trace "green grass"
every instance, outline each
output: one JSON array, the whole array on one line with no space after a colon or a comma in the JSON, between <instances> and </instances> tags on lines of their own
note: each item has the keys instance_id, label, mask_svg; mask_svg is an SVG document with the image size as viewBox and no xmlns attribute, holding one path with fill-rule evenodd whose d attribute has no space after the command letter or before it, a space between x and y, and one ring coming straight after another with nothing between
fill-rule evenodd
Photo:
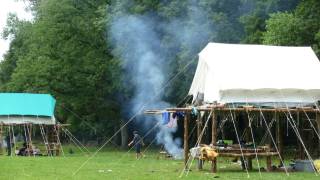
<instances>
[{"instance_id":1,"label":"green grass","mask_svg":"<svg viewBox=\"0 0 320 180\"><path fill-rule=\"evenodd\" d=\"M100 152L93 158L77 173L73 177L73 173L91 156L79 153L77 150L73 155L68 153L70 147L64 147L67 154L65 157L16 157L0 156L0 179L33 179L106 179L147 179L179 179L179 176L183 168L183 161L179 160L164 159L158 155L157 151L150 152L146 153L146 157L136 161L134 153L126 153L126 151L121 151L113 149L107 149ZM248 179L245 171L242 171L238 164L232 164L229 159L220 158L218 161L218 173L214 175L210 172L210 165L205 162L204 170L198 171L195 167L196 162L194 161L190 172L187 177L185 175L180 179ZM257 170L250 172L250 179L266 179L270 180L279 179L320 179L313 173L304 173L298 172L290 173L290 176L286 176L284 172L275 172L273 173L263 172L261 178ZM264 162L260 163L265 166ZM214 178L214 176L218 176L218 178ZM93 151L96 149L90 149Z\"/></svg>"}]
</instances>

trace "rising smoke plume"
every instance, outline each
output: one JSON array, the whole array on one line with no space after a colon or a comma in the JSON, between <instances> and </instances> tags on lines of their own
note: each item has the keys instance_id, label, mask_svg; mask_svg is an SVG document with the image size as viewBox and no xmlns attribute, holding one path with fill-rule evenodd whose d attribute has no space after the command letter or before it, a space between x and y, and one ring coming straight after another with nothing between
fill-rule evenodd
<instances>
[{"instance_id":1,"label":"rising smoke plume","mask_svg":"<svg viewBox=\"0 0 320 180\"><path fill-rule=\"evenodd\" d=\"M271 4L253 0L236 1L230 0L229 3L219 3L219 1L194 0L180 1L162 1L163 9L156 14L149 11L142 14L130 14L128 9L134 5L136 1L130 0L114 0L110 9L113 10L110 22L110 41L114 48L114 56L119 57L122 61L123 68L126 74L125 83L135 88L131 102L124 103L124 109L130 109L131 115L137 113L145 103L153 101L147 104L147 108L151 109L171 107L171 105L163 100L158 93L163 88L164 84L169 78L168 64L174 60L175 56L179 56L181 49L189 55L196 55L209 41L214 40L218 42L240 42L241 37L244 33L238 18L246 14L251 15L255 13L254 9L266 9L267 12L261 11L262 15L275 11L280 8L288 8L285 3L293 0L279 0ZM176 132L176 128L168 128L162 125L157 131L157 139L159 144L163 144L167 151L177 157L181 156L181 139L173 139L172 133ZM147 130L152 128L156 122L160 122L161 118L146 116L137 119L138 123L143 126ZM179 57L183 64L187 64L186 60L195 59L191 57L183 58ZM217 12L212 12L211 6L215 6ZM176 14L179 8L183 9L181 14ZM226 13L226 16L220 14L220 11ZM168 13L171 17L165 17ZM290 6L296 5L292 2ZM227 19L227 15L232 19ZM293 2L298 2L298 0L294 0Z\"/></svg>"},{"instance_id":2,"label":"rising smoke plume","mask_svg":"<svg viewBox=\"0 0 320 180\"><path fill-rule=\"evenodd\" d=\"M151 103L147 104L147 108L164 108L172 106L161 99L161 95L158 94L161 90L168 78L167 66L169 54L173 54L172 50L163 48L161 38L158 32L160 30L171 37L171 42L175 43L173 46L177 47L183 43L189 49L199 49L200 44L204 44L209 41L210 23L206 22L208 19L205 11L194 4L194 1L189 1L186 14L179 18L172 19L168 22L159 21L156 16L150 13L139 15L120 13L112 18L110 31L111 42L115 48L114 55L120 58L122 61L123 68L127 74L126 83L131 83L134 87L134 96L130 103L126 103L127 108L131 108L131 113L134 114L140 110L141 106L153 99ZM162 125L157 130L157 144L162 144L166 150L176 158L182 158L181 139L173 139L173 134L177 129L177 127L171 128ZM138 119L139 124L143 125L145 129L150 129L158 122L161 124L161 117L144 117Z\"/></svg>"}]
</instances>

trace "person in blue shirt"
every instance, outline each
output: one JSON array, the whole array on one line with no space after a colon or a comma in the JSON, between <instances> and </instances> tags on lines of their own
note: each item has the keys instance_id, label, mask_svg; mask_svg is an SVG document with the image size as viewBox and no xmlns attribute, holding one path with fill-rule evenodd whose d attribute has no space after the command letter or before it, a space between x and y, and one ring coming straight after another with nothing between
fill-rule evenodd
<instances>
[{"instance_id":1,"label":"person in blue shirt","mask_svg":"<svg viewBox=\"0 0 320 180\"><path fill-rule=\"evenodd\" d=\"M127 145L130 146L133 144L135 148L136 152L136 159L139 159L140 156L140 158L142 157L141 150L141 146L143 146L144 145L143 140L140 135L139 135L137 131L135 131L133 132L134 136L133 140Z\"/></svg>"}]
</instances>

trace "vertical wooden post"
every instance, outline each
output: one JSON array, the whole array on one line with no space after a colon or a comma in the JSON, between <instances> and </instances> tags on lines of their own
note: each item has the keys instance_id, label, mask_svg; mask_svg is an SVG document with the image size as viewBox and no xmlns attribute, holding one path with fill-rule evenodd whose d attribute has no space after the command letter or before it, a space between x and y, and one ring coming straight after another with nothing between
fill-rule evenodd
<instances>
[{"instance_id":1,"label":"vertical wooden post","mask_svg":"<svg viewBox=\"0 0 320 180\"><path fill-rule=\"evenodd\" d=\"M60 154L61 148L61 144L59 143L61 143L59 139L60 129L58 125L54 125L55 139L54 139L56 144L56 148L55 153L56 151L56 156L59 156Z\"/></svg>"},{"instance_id":2,"label":"vertical wooden post","mask_svg":"<svg viewBox=\"0 0 320 180\"><path fill-rule=\"evenodd\" d=\"M318 134L320 134L320 112L317 111L316 114L316 119L318 131ZM317 142L319 143L318 154L319 156L320 154L320 140Z\"/></svg>"},{"instance_id":3,"label":"vertical wooden post","mask_svg":"<svg viewBox=\"0 0 320 180\"><path fill-rule=\"evenodd\" d=\"M266 156L266 162L267 170L269 173L272 169L272 159L271 158L273 157L269 156ZM271 148L271 147L269 143L267 150L267 152L270 152Z\"/></svg>"},{"instance_id":4,"label":"vertical wooden post","mask_svg":"<svg viewBox=\"0 0 320 180\"><path fill-rule=\"evenodd\" d=\"M211 116L212 120L212 145L215 145L217 141L217 122L215 110L212 110L212 116L211 114L212 118ZM213 173L217 172L217 158L214 158L213 162L212 160L212 171Z\"/></svg>"},{"instance_id":5,"label":"vertical wooden post","mask_svg":"<svg viewBox=\"0 0 320 180\"><path fill-rule=\"evenodd\" d=\"M186 169L187 167L188 156L189 152L188 154L189 151L188 142L189 131L188 133L189 126L189 123L188 123L190 115L190 112L186 112L185 114L184 123L184 164Z\"/></svg>"},{"instance_id":6,"label":"vertical wooden post","mask_svg":"<svg viewBox=\"0 0 320 180\"><path fill-rule=\"evenodd\" d=\"M3 153L3 143L2 145L3 141L2 135L3 133L3 126L4 125L0 124L0 155L4 154Z\"/></svg>"},{"instance_id":7,"label":"vertical wooden post","mask_svg":"<svg viewBox=\"0 0 320 180\"><path fill-rule=\"evenodd\" d=\"M120 132L121 136L121 148L123 149L127 149L128 147L128 129L126 125L125 126L125 122L122 118L120 121L120 127L122 127L121 132L120 130L121 134Z\"/></svg>"},{"instance_id":8,"label":"vertical wooden post","mask_svg":"<svg viewBox=\"0 0 320 180\"><path fill-rule=\"evenodd\" d=\"M28 149L29 156L32 155L33 150L32 135L32 124L26 124L28 133L29 144L27 145Z\"/></svg>"},{"instance_id":9,"label":"vertical wooden post","mask_svg":"<svg viewBox=\"0 0 320 180\"><path fill-rule=\"evenodd\" d=\"M268 172L272 171L272 163L271 156L267 156L266 159L267 166L267 170Z\"/></svg>"},{"instance_id":10,"label":"vertical wooden post","mask_svg":"<svg viewBox=\"0 0 320 180\"><path fill-rule=\"evenodd\" d=\"M284 159L283 154L283 138L282 133L283 135L282 130L282 123L280 121L279 114L276 110L274 116L276 123L276 142L279 152L280 157L283 159ZM282 162L283 161L279 160L279 165L282 166L283 166Z\"/></svg>"},{"instance_id":11,"label":"vertical wooden post","mask_svg":"<svg viewBox=\"0 0 320 180\"><path fill-rule=\"evenodd\" d=\"M296 114L297 116L297 123L296 123L298 127L297 128L302 140L303 140L303 133L302 129L303 127L303 123L300 118L300 114L298 110ZM304 154L303 150L302 145L298 137L297 136L298 148L298 155L299 159L304 159Z\"/></svg>"},{"instance_id":12,"label":"vertical wooden post","mask_svg":"<svg viewBox=\"0 0 320 180\"><path fill-rule=\"evenodd\" d=\"M200 139L202 127L202 119L201 114L199 111L197 118L196 123L197 121L197 139L199 140L199 144L201 144L202 136ZM203 169L203 163L201 159L199 157L198 162L198 169L201 170Z\"/></svg>"},{"instance_id":13,"label":"vertical wooden post","mask_svg":"<svg viewBox=\"0 0 320 180\"><path fill-rule=\"evenodd\" d=\"M54 129L53 125L51 128L51 126L47 126L48 139L49 149L49 153L48 155L52 156L56 155L54 153L55 148L54 139L54 131L53 127Z\"/></svg>"},{"instance_id":14,"label":"vertical wooden post","mask_svg":"<svg viewBox=\"0 0 320 180\"><path fill-rule=\"evenodd\" d=\"M252 139L250 133L251 135L251 131L249 126L250 126L249 112L247 109L246 113L248 114L243 114L245 115L241 117L243 118L245 125L245 139L246 143L252 142ZM245 158L247 159L248 165L248 170L252 170L252 158L250 157Z\"/></svg>"}]
</instances>

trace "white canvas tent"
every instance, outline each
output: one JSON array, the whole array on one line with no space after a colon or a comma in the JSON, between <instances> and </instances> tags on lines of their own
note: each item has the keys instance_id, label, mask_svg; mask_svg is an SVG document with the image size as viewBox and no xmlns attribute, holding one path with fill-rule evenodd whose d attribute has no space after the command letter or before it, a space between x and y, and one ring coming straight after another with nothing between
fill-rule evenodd
<instances>
[{"instance_id":1,"label":"white canvas tent","mask_svg":"<svg viewBox=\"0 0 320 180\"><path fill-rule=\"evenodd\" d=\"M299 103L304 104L313 104L320 99L320 63L311 47L290 47L257 45L229 44L213 43L209 43L199 54L199 59L196 71L191 87L189 91L189 95L193 95L194 100L198 97L203 97L203 101L207 103L260 103L285 103L291 105Z\"/></svg>"}]
</instances>

